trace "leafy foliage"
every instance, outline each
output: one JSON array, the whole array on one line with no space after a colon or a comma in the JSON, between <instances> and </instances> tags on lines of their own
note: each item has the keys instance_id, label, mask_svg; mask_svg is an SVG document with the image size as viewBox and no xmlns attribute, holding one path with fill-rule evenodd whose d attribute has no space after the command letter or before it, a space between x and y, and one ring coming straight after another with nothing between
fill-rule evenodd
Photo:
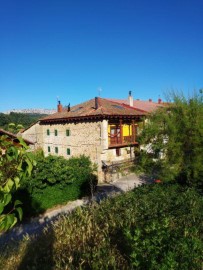
<instances>
[{"instance_id":1,"label":"leafy foliage","mask_svg":"<svg viewBox=\"0 0 203 270\"><path fill-rule=\"evenodd\" d=\"M82 196L90 194L92 185L94 189L97 182L97 179L95 174L96 168L91 162L89 158L83 155L79 157L73 157L68 160L62 157L54 156L48 155L50 156L45 157L41 154L37 153L36 160L37 164L33 170L31 175L23 180L21 188L16 196L26 202L29 198L30 203L25 206L25 212L30 215L35 214L42 212L46 209L62 203L80 198Z\"/></svg>"},{"instance_id":2,"label":"leafy foliage","mask_svg":"<svg viewBox=\"0 0 203 270\"><path fill-rule=\"evenodd\" d=\"M27 152L27 147L23 140L19 137L19 142L20 142L18 147L14 145L12 141L11 142L7 136L1 136L0 139L0 232L5 231L12 227L16 224L17 220L17 215L20 220L22 219L22 210L20 206L21 202L17 200L13 202L12 200L14 192L20 187L20 183L27 175L31 173L33 166L33 162L32 158L31 153Z\"/></svg>"},{"instance_id":3,"label":"leafy foliage","mask_svg":"<svg viewBox=\"0 0 203 270\"><path fill-rule=\"evenodd\" d=\"M193 188L184 188L178 185L160 184L155 184L138 188L131 192L103 201L100 205L94 204L89 208L80 208L69 216L65 216L61 218L50 227L46 229L43 235L37 238L26 239L15 249L8 247L2 251L0 258L0 267L3 266L7 269L29 269L30 265L35 269L130 269L153 270L157 269L166 270L170 269L177 270L201 270L202 264L203 236L203 228L202 224L203 214L203 198Z\"/></svg>"},{"instance_id":4,"label":"leafy foliage","mask_svg":"<svg viewBox=\"0 0 203 270\"><path fill-rule=\"evenodd\" d=\"M176 179L182 183L201 188L203 187L203 151L202 153L203 145L203 107L202 98L195 94L190 100L181 95L173 94L173 99L168 108L163 108L151 115L142 132L139 137L139 141L142 146L144 146L137 156L139 163L144 169L160 178L167 180L172 180Z\"/></svg>"}]
</instances>

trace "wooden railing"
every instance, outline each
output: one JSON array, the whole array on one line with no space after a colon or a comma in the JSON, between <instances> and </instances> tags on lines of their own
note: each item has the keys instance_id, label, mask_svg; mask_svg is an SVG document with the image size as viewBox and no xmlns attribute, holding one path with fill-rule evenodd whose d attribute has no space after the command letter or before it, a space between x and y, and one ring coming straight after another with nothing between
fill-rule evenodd
<instances>
[{"instance_id":1,"label":"wooden railing","mask_svg":"<svg viewBox=\"0 0 203 270\"><path fill-rule=\"evenodd\" d=\"M133 136L123 136L122 138L120 137L114 136L116 137L109 137L109 147L127 145L134 144L136 144L135 140L135 136L133 139Z\"/></svg>"}]
</instances>

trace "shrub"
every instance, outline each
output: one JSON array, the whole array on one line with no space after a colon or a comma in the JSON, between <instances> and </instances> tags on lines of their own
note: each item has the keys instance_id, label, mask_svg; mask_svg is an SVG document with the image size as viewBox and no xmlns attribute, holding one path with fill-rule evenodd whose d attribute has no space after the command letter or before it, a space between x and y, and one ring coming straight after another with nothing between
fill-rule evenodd
<instances>
[{"instance_id":1,"label":"shrub","mask_svg":"<svg viewBox=\"0 0 203 270\"><path fill-rule=\"evenodd\" d=\"M169 270L167 269L180 270L202 270L203 232L202 222L203 218L203 198L195 190L182 187L178 185L155 184L138 188L131 192L103 201L100 205L94 204L89 208L80 208L70 215L62 217L50 227L45 230L44 234L37 238L32 238L26 239L15 249L8 246L1 254L0 259L0 265L7 269L27 269L31 266L35 269L136 269L150 270L155 269Z\"/></svg>"},{"instance_id":2,"label":"shrub","mask_svg":"<svg viewBox=\"0 0 203 270\"><path fill-rule=\"evenodd\" d=\"M93 166L89 158L84 156L77 157L73 157L68 160L62 157L51 156L45 157L39 154L36 157L37 164L33 171L31 176L24 180L20 192L15 196L21 196L21 200L25 203L25 212L28 215L36 214L42 212L47 209L58 204L64 203L68 201L77 199L85 195L89 195L91 191L91 187L92 185L96 186L97 182L97 179L94 173L95 171L95 166Z\"/></svg>"},{"instance_id":3,"label":"shrub","mask_svg":"<svg viewBox=\"0 0 203 270\"><path fill-rule=\"evenodd\" d=\"M0 232L5 231L11 228L15 225L17 221L22 219L23 212L20 206L22 203L18 199L20 198L15 199L13 195L19 188L21 184L25 177L31 173L34 164L31 153L27 151L28 148L22 138L18 138L19 142L18 146L15 145L11 138L5 136L1 136L0 139Z\"/></svg>"},{"instance_id":4,"label":"shrub","mask_svg":"<svg viewBox=\"0 0 203 270\"><path fill-rule=\"evenodd\" d=\"M154 113L151 114L143 130L139 136L139 143L143 146L137 158L141 166L151 174L153 173L158 178L171 181L177 180L177 182L198 188L203 190L203 155L202 151L203 147L203 108L202 97L195 94L189 99L180 94L172 93L171 95L172 101L168 107L158 110Z\"/></svg>"}]
</instances>

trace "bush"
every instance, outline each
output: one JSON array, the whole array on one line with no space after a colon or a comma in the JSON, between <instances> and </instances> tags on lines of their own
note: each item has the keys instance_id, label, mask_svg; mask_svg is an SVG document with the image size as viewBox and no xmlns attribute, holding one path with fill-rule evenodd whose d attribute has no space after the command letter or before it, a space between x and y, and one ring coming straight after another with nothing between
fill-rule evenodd
<instances>
[{"instance_id":1,"label":"bush","mask_svg":"<svg viewBox=\"0 0 203 270\"><path fill-rule=\"evenodd\" d=\"M195 94L189 99L180 94L173 93L171 94L172 102L168 106L157 111L151 114L143 130L140 134L138 140L142 146L142 150L137 157L139 163L148 173L153 174L160 179L171 181L175 180L179 183L203 190L203 121L203 108L202 97L196 94Z\"/></svg>"},{"instance_id":2,"label":"bush","mask_svg":"<svg viewBox=\"0 0 203 270\"><path fill-rule=\"evenodd\" d=\"M0 266L8 269L27 269L31 266L35 269L131 269L153 270L156 269L166 270L170 269L177 270L202 270L203 232L202 222L203 218L203 198L194 190L190 188L184 188L178 185L160 184L155 184L138 188L131 192L104 201L99 205L96 204L89 208L80 208L69 216L63 216L49 228L38 238L33 238L26 239L16 248L7 247L0 256Z\"/></svg>"},{"instance_id":3,"label":"bush","mask_svg":"<svg viewBox=\"0 0 203 270\"><path fill-rule=\"evenodd\" d=\"M54 156L43 157L43 155L38 154L36 157L37 164L33 171L31 176L23 181L22 186L19 192L16 196L20 197L24 203L25 209L25 213L29 216L33 214L37 214L42 212L47 209L56 205L64 203L68 201L74 200L90 194L92 186L96 186L97 183L95 173L95 166L93 166L89 158L84 156L77 157L73 157L68 160L62 157L58 157Z\"/></svg>"}]
</instances>

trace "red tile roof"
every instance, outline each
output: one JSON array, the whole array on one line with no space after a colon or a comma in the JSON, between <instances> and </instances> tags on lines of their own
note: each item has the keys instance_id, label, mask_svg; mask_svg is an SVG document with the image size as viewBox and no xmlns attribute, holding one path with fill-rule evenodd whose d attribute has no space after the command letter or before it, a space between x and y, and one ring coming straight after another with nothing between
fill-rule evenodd
<instances>
[{"instance_id":1,"label":"red tile roof","mask_svg":"<svg viewBox=\"0 0 203 270\"><path fill-rule=\"evenodd\" d=\"M7 136L16 142L17 141L18 143L18 140L19 142L18 137L22 137L20 136L19 136L8 131L1 129L0 130L0 136L5 135ZM26 139L23 139L24 141L27 145L31 144L35 144L34 143Z\"/></svg>"},{"instance_id":2,"label":"red tile roof","mask_svg":"<svg viewBox=\"0 0 203 270\"><path fill-rule=\"evenodd\" d=\"M138 110L140 110L144 112L150 113L154 111L159 108L163 107L166 105L163 103L158 103L151 101L146 101L140 100L136 99L138 100L133 100L133 107ZM129 101L127 99L123 100L119 99L109 99L109 100L123 104L123 103L125 104L129 104Z\"/></svg>"},{"instance_id":3,"label":"red tile roof","mask_svg":"<svg viewBox=\"0 0 203 270\"><path fill-rule=\"evenodd\" d=\"M102 98L97 98L98 102L98 108L96 108L96 106L95 99L92 99L80 104L74 106L70 108L70 111L68 111L68 108L63 108L62 112L58 112L54 114L47 116L39 121L41 122L39 123L54 122L60 122L77 120L86 119L102 119L115 117L124 118L140 118L145 115L146 115L146 113L142 111L129 106L129 105L114 101Z\"/></svg>"}]
</instances>

